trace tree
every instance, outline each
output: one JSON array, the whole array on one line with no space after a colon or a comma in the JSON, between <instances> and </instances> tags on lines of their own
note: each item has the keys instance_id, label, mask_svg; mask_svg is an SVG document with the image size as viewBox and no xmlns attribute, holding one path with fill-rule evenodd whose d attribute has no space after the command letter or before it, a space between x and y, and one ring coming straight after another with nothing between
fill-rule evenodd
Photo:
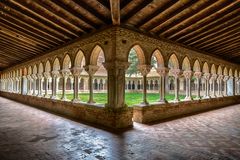
<instances>
[{"instance_id":1,"label":"tree","mask_svg":"<svg viewBox=\"0 0 240 160\"><path fill-rule=\"evenodd\" d=\"M138 68L137 67L139 63L137 55L135 50L133 49L131 49L128 57L128 61L130 64L130 65L126 73L129 77L130 77L135 74L135 75L139 74ZM151 60L151 64L153 67L156 66L157 62L156 58L154 56Z\"/></svg>"}]
</instances>

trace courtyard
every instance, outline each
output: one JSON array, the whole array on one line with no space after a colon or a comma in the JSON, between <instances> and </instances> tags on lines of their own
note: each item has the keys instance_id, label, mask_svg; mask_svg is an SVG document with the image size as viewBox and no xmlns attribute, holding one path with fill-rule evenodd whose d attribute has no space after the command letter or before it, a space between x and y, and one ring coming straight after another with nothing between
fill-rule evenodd
<instances>
[{"instance_id":1,"label":"courtyard","mask_svg":"<svg viewBox=\"0 0 240 160\"><path fill-rule=\"evenodd\" d=\"M105 159L114 160L125 160L129 159L136 160L154 159L173 160L190 159L205 160L209 159L232 160L238 160L240 156L240 125L239 121L240 111L240 105L235 105L191 116L159 123L146 125L137 123L134 123L134 127L124 132L114 132L108 131L71 120L19 103L0 97L0 157L4 160L13 160L17 159L26 160L40 159L45 160L67 160L65 159L76 160L82 159L91 160L101 160Z\"/></svg>"}]
</instances>

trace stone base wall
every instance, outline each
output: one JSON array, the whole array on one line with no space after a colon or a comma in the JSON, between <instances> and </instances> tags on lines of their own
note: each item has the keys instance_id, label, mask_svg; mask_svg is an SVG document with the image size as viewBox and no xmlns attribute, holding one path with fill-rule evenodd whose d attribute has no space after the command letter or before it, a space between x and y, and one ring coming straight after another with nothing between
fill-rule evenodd
<instances>
[{"instance_id":1,"label":"stone base wall","mask_svg":"<svg viewBox=\"0 0 240 160\"><path fill-rule=\"evenodd\" d=\"M191 101L185 101L177 103L157 104L152 104L148 106L134 106L133 113L133 121L135 122L144 123L148 123L165 119L170 118L176 116L184 115L208 110L226 106L234 104L240 103L240 96L231 96L229 97L224 97L211 99L207 99Z\"/></svg>"},{"instance_id":2,"label":"stone base wall","mask_svg":"<svg viewBox=\"0 0 240 160\"><path fill-rule=\"evenodd\" d=\"M131 108L125 108L124 110L116 111L109 109L111 108L106 108L102 106L92 105L85 103L74 103L66 101L56 100L40 97L24 95L13 93L4 92L0 92L0 96L1 96L17 101L49 111L69 117L78 120L107 127L110 128L118 129L130 127L133 125L132 119L133 113L133 109Z\"/></svg>"}]
</instances>

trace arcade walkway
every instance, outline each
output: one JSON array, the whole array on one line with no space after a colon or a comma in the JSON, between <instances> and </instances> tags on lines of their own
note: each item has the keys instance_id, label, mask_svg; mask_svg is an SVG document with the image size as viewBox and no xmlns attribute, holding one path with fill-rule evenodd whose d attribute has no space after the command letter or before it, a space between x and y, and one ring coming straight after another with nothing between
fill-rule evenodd
<instances>
[{"instance_id":1,"label":"arcade walkway","mask_svg":"<svg viewBox=\"0 0 240 160\"><path fill-rule=\"evenodd\" d=\"M133 129L120 134L111 133L103 130L92 127L55 115L0 97L0 159L3 160L31 160L35 159L42 160L60 160L101 159L109 159L113 160L124 159L161 159L165 160L192 159L196 159L200 160L211 159L217 160L238 159L240 155L240 105L236 105L204 113L188 117L149 126L135 123Z\"/></svg>"}]
</instances>

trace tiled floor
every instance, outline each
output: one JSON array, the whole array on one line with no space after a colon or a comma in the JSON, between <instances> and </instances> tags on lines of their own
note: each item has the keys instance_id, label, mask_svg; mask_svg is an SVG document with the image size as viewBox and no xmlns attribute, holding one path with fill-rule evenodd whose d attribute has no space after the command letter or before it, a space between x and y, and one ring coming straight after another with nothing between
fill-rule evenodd
<instances>
[{"instance_id":1,"label":"tiled floor","mask_svg":"<svg viewBox=\"0 0 240 160\"><path fill-rule=\"evenodd\" d=\"M153 125L144 125L135 123L133 129L119 134L112 133L83 124L49 113L0 97L0 160L14 159L19 160L56 160L105 159L115 160L122 159L138 159L136 160L145 159L151 160L152 159L173 160L184 159L188 160L192 159L200 160L209 159L214 160L240 159L240 105L236 105L204 113L188 117Z\"/></svg>"}]
</instances>

